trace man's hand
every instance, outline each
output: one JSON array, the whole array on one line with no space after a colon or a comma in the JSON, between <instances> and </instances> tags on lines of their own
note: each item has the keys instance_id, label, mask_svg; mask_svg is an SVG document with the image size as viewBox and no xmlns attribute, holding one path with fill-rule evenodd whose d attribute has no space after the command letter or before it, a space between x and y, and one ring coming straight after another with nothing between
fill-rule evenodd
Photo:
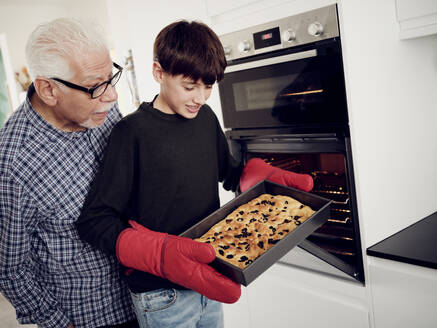
<instances>
[{"instance_id":1,"label":"man's hand","mask_svg":"<svg viewBox=\"0 0 437 328\"><path fill-rule=\"evenodd\" d=\"M215 251L211 245L194 241L188 238L171 235L152 231L134 221L128 221L133 228L127 228L120 233L117 241L116 250L118 259L124 266L151 273L193 290L211 299L226 303L235 303L241 295L241 286L220 274L209 265L215 258Z\"/></svg>"},{"instance_id":2,"label":"man's hand","mask_svg":"<svg viewBox=\"0 0 437 328\"><path fill-rule=\"evenodd\" d=\"M247 190L262 180L266 180L302 190L308 192L313 188L313 180L311 176L307 174L300 174L278 168L268 164L259 158L253 158L244 166L240 179L240 190L243 192Z\"/></svg>"}]
</instances>

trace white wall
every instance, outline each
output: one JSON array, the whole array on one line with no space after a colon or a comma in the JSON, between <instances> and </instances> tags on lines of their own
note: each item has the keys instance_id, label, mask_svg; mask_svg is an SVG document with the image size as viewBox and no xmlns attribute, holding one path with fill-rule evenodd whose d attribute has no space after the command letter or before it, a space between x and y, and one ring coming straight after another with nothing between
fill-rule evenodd
<instances>
[{"instance_id":1,"label":"white wall","mask_svg":"<svg viewBox=\"0 0 437 328\"><path fill-rule=\"evenodd\" d=\"M73 1L67 0L40 0L36 1L28 0L0 0L0 32L6 35L8 49L11 59L12 68L14 72L19 72L22 68L26 66L25 55L25 47L28 37L35 27L41 23L62 17L72 17L94 21L101 26L108 39L110 47L113 43L108 31L109 28L106 4L105 0L95 0L91 1L85 0L77 0ZM17 82L17 89L21 92L21 88ZM20 99L26 95L21 94Z\"/></svg>"},{"instance_id":2,"label":"white wall","mask_svg":"<svg viewBox=\"0 0 437 328\"><path fill-rule=\"evenodd\" d=\"M95 0L91 1L85 0L77 0L73 1L67 0L40 0L36 1L28 0L0 0L0 33L5 33L8 40L8 46L14 71L19 71L25 64L25 56L24 51L26 42L29 35L35 27L39 24L56 18L69 16L78 18L91 19L99 24L107 31L109 27L107 17L107 10L105 4L105 0Z\"/></svg>"}]
</instances>

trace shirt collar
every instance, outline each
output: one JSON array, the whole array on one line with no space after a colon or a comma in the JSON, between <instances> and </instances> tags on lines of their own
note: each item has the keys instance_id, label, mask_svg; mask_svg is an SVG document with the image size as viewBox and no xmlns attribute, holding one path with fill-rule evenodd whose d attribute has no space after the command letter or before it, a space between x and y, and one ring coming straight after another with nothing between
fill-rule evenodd
<instances>
[{"instance_id":1,"label":"shirt collar","mask_svg":"<svg viewBox=\"0 0 437 328\"><path fill-rule=\"evenodd\" d=\"M35 93L35 88L33 82L28 89L25 102L24 103L24 108L26 115L27 119L33 124L37 131L39 131L42 135L46 135L50 139L55 140L59 138L65 138L70 139L80 137L84 135L89 130L74 132L68 132L60 130L56 128L46 121L35 109L32 105L30 100L32 95Z\"/></svg>"}]
</instances>

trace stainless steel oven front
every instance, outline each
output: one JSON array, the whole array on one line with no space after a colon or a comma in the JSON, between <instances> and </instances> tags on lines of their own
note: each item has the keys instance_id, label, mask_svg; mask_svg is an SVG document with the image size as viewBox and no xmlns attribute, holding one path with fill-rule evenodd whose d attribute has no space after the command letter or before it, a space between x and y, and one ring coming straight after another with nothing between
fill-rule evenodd
<instances>
[{"instance_id":1,"label":"stainless steel oven front","mask_svg":"<svg viewBox=\"0 0 437 328\"><path fill-rule=\"evenodd\" d=\"M219 89L225 127L232 129L287 126L301 126L312 127L329 126L334 127L343 125L348 122L345 93L344 77L336 7L330 6L314 11L268 23L236 32L220 36L227 56L228 64L224 78L219 85Z\"/></svg>"}]
</instances>

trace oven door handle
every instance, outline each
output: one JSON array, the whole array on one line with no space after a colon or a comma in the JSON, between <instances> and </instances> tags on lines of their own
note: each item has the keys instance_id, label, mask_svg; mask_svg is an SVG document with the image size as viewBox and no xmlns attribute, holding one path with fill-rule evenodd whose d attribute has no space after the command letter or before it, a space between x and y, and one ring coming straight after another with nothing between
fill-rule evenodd
<instances>
[{"instance_id":1,"label":"oven door handle","mask_svg":"<svg viewBox=\"0 0 437 328\"><path fill-rule=\"evenodd\" d=\"M293 53L285 55L263 59L251 62L248 62L231 66L229 66L225 69L225 73L240 71L249 69L256 68L287 62L308 58L315 57L317 56L317 49L312 49L314 50L310 50L297 53Z\"/></svg>"}]
</instances>

